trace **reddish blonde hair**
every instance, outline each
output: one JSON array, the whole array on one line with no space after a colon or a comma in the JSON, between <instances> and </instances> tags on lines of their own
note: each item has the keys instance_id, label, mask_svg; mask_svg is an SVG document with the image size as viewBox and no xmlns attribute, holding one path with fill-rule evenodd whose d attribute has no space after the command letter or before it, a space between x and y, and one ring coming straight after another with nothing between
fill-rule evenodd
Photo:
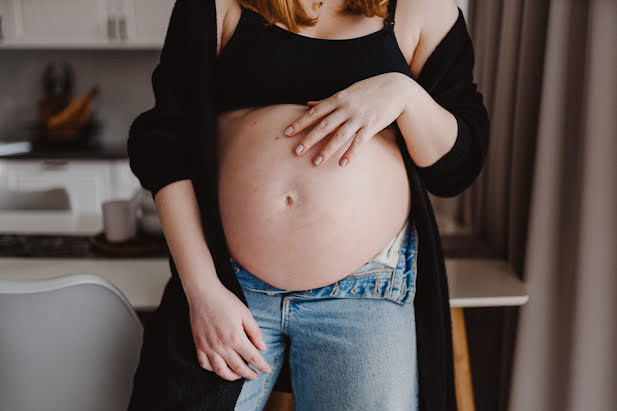
<instances>
[{"instance_id":1,"label":"reddish blonde hair","mask_svg":"<svg viewBox=\"0 0 617 411\"><path fill-rule=\"evenodd\" d=\"M286 26L289 30L297 33L300 26L313 26L317 24L319 18L312 18L307 14L299 0L238 0L241 5L254 11L260 14L271 24L278 22ZM378 16L385 19L387 16L387 11L386 7L390 0L345 0L343 8L336 11L339 15L358 14L362 14L368 17Z\"/></svg>"}]
</instances>

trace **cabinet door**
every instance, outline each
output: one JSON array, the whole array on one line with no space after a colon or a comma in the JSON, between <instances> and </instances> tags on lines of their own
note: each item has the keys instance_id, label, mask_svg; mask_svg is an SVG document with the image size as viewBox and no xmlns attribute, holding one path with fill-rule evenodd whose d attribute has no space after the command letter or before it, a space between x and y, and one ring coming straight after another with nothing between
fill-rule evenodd
<instances>
[{"instance_id":1,"label":"cabinet door","mask_svg":"<svg viewBox=\"0 0 617 411\"><path fill-rule=\"evenodd\" d=\"M108 0L8 0L3 2L8 3L6 20L11 21L11 25L7 25L7 31L3 44L17 46L26 46L30 45L62 47L74 45L109 43L108 28Z\"/></svg>"},{"instance_id":2,"label":"cabinet door","mask_svg":"<svg viewBox=\"0 0 617 411\"><path fill-rule=\"evenodd\" d=\"M134 46L157 47L162 47L164 40L171 13L175 0L125 0L125 10L127 30L127 43Z\"/></svg>"},{"instance_id":3,"label":"cabinet door","mask_svg":"<svg viewBox=\"0 0 617 411\"><path fill-rule=\"evenodd\" d=\"M102 203L111 197L111 178L110 163L106 161L69 160L57 159L47 160L2 160L6 180L10 189L19 190L28 190L61 187L65 188L68 192L73 213L78 214L102 214Z\"/></svg>"},{"instance_id":4,"label":"cabinet door","mask_svg":"<svg viewBox=\"0 0 617 411\"><path fill-rule=\"evenodd\" d=\"M9 0L0 0L0 45L14 37L13 19L10 16L10 7Z\"/></svg>"}]
</instances>

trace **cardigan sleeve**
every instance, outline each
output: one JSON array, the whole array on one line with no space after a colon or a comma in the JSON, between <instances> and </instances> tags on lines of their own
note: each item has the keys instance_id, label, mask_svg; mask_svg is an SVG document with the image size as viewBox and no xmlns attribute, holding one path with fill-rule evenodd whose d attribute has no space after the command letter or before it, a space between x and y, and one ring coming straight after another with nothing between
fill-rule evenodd
<instances>
[{"instance_id":1,"label":"cardigan sleeve","mask_svg":"<svg viewBox=\"0 0 617 411\"><path fill-rule=\"evenodd\" d=\"M190 178L189 143L189 133L187 127L187 76L185 71L187 67L187 39L186 0L176 0L173 7L159 61L152 73L151 80L155 101L154 106L138 115L130 125L127 146L130 168L140 182L141 186L150 191L153 197L163 187L173 182Z\"/></svg>"},{"instance_id":2,"label":"cardigan sleeve","mask_svg":"<svg viewBox=\"0 0 617 411\"><path fill-rule=\"evenodd\" d=\"M482 169L488 148L489 134L489 122L488 113L483 102L483 97L473 79L474 55L473 47L461 9L459 7L459 17L455 23L425 63L417 81L433 98L440 105L454 115L458 124L456 140L452 148L433 164L425 167L417 167L418 172L425 184L427 190L437 196L450 197L460 194L472 184Z\"/></svg>"}]
</instances>

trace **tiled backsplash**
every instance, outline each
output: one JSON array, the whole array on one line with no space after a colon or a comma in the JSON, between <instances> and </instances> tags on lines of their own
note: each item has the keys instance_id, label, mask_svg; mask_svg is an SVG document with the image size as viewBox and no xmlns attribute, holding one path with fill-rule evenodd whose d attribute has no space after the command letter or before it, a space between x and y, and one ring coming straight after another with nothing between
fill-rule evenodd
<instances>
[{"instance_id":1,"label":"tiled backsplash","mask_svg":"<svg viewBox=\"0 0 617 411\"><path fill-rule=\"evenodd\" d=\"M16 139L26 136L25 126L30 122L37 119L37 104L43 94L42 79L43 70L49 62L67 62L71 64L75 72L74 95L84 95L93 85L98 84L101 92L94 100L93 109L103 124L101 139L105 146L116 146L125 144L130 124L139 113L151 107L154 101L151 85L151 75L160 55L160 50L0 50L0 139Z\"/></svg>"}]
</instances>

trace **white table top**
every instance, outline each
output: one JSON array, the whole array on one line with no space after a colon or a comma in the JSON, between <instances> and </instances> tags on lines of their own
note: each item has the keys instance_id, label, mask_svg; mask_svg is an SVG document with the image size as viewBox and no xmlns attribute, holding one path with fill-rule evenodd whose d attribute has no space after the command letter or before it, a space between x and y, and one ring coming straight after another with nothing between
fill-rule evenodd
<instances>
[{"instance_id":1,"label":"white table top","mask_svg":"<svg viewBox=\"0 0 617 411\"><path fill-rule=\"evenodd\" d=\"M156 308L159 304L166 283L170 276L170 270L167 258L118 258L108 259L52 258L17 258L1 257L0 262L0 279L14 280L44 279L71 274L90 274L99 276L113 284L124 294L135 309L147 311Z\"/></svg>"},{"instance_id":2,"label":"white table top","mask_svg":"<svg viewBox=\"0 0 617 411\"><path fill-rule=\"evenodd\" d=\"M70 274L93 274L102 277L120 289L136 310L152 310L158 306L166 283L171 275L167 258L113 258L107 259L95 258L24 258L0 257L0 279L21 280L47 278ZM451 307L480 307L521 305L527 302L528 298L524 284L519 280L506 262L498 259L458 258L445 258ZM0 233L63 234L89 235L97 233L102 229L102 216L77 216L61 211L38 212L28 211L26 212L0 212Z\"/></svg>"}]
</instances>

